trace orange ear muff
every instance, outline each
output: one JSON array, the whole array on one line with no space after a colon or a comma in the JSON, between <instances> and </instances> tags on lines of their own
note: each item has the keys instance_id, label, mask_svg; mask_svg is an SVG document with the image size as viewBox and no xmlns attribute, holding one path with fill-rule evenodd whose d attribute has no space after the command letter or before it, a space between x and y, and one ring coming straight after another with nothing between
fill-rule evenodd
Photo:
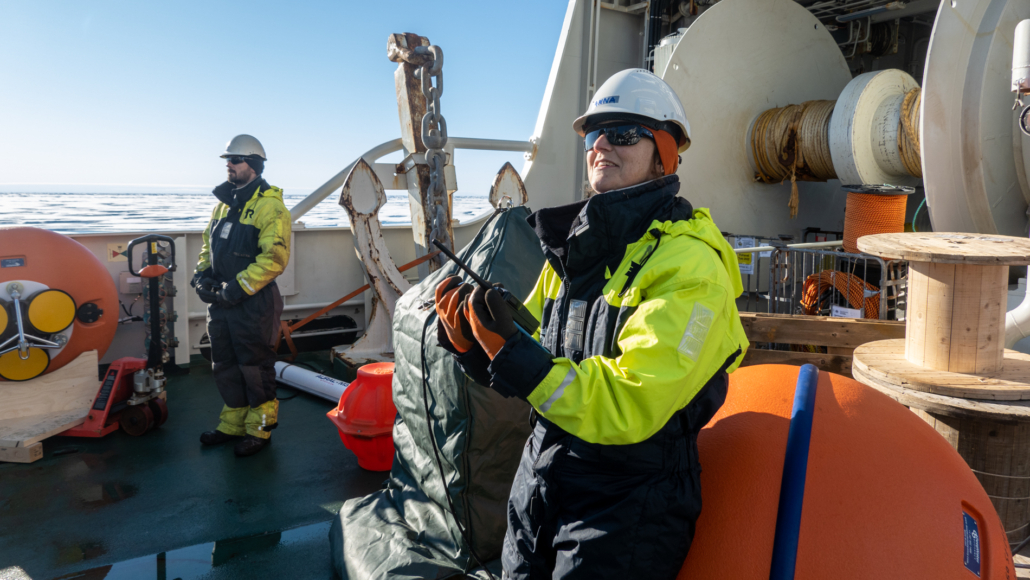
<instances>
[{"instance_id":1,"label":"orange ear muff","mask_svg":"<svg viewBox=\"0 0 1030 580\"><path fill-rule=\"evenodd\" d=\"M654 137L659 156L666 175L670 175L675 173L678 167L679 156L678 155L678 145L675 138L668 132L660 130L651 130Z\"/></svg>"}]
</instances>

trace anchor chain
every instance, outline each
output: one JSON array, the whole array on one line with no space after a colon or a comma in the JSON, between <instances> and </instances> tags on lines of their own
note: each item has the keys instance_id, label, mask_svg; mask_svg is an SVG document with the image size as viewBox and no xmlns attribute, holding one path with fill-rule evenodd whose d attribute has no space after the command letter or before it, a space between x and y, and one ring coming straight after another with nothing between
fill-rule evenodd
<instances>
[{"instance_id":1,"label":"anchor chain","mask_svg":"<svg viewBox=\"0 0 1030 580\"><path fill-rule=\"evenodd\" d=\"M426 112L421 121L421 139L427 149L425 153L426 162L430 169L429 197L432 202L425 218L430 221L431 227L428 243L437 240L453 249L453 244L449 234L448 199L445 176L446 156L444 149L448 138L446 121L441 111L440 98L443 92L443 50L436 45L427 47L421 46L415 48L415 53L421 55L431 55L432 59L427 59L415 73L421 83L421 90L426 99ZM444 260L438 255L431 263L438 269Z\"/></svg>"}]
</instances>

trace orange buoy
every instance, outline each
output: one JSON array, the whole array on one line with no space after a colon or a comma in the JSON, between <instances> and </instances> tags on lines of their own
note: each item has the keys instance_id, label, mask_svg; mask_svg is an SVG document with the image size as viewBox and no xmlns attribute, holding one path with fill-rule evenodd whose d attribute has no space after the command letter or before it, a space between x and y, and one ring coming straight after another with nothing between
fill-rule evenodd
<instances>
[{"instance_id":1,"label":"orange buoy","mask_svg":"<svg viewBox=\"0 0 1030 580\"><path fill-rule=\"evenodd\" d=\"M392 399L392 383L394 362L381 362L361 366L357 372L357 378L344 390L337 408L327 413L327 417L337 426L343 444L356 455L360 467L372 471L389 471L392 467L394 452L392 429L397 412Z\"/></svg>"},{"instance_id":2,"label":"orange buoy","mask_svg":"<svg viewBox=\"0 0 1030 580\"><path fill-rule=\"evenodd\" d=\"M23 329L26 334L53 343L67 340L62 348L45 349L34 346L29 348L24 359L16 350L0 356L0 380L27 380L62 367L87 350L97 350L101 359L112 342L118 323L118 295L113 279L104 264L83 245L64 235L33 227L0 228L0 344L17 335L17 314L10 288L18 292ZM2 351L17 343L9 343Z\"/></svg>"},{"instance_id":3,"label":"orange buoy","mask_svg":"<svg viewBox=\"0 0 1030 580\"><path fill-rule=\"evenodd\" d=\"M982 579L1016 578L1005 532L988 496L957 452L928 425L894 400L856 381L820 371L816 394L794 578L799 580L887 578ZM730 375L729 391L725 404L699 436L703 507L690 553L678 577L683 580L699 578L769 579L787 437L799 366L763 365L742 368Z\"/></svg>"}]
</instances>

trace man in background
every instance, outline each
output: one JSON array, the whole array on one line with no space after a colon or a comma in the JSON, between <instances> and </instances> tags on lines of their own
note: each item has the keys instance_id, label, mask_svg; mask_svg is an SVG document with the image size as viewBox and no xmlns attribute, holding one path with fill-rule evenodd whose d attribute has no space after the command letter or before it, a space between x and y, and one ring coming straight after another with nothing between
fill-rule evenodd
<instances>
[{"instance_id":1,"label":"man in background","mask_svg":"<svg viewBox=\"0 0 1030 580\"><path fill-rule=\"evenodd\" d=\"M276 396L273 343L277 335L283 303L275 278L283 272L290 258L291 216L283 203L282 190L267 183L261 176L267 159L260 141L249 135L238 135L230 141L221 157L226 160L228 180L212 191L218 202L203 236L203 244L195 274L191 284L208 307L207 324L215 381L224 402L216 430L202 433L200 440L203 445L217 445L236 440L235 454L241 457L256 454L270 442L271 432L277 425L278 403Z\"/></svg>"}]
</instances>

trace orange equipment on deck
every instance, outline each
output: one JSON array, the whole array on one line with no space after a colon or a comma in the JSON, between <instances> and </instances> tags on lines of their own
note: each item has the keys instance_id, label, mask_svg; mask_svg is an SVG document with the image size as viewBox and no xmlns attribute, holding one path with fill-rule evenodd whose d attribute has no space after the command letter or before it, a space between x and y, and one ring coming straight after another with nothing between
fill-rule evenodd
<instances>
[{"instance_id":1,"label":"orange equipment on deck","mask_svg":"<svg viewBox=\"0 0 1030 580\"><path fill-rule=\"evenodd\" d=\"M845 210L843 245L846 252L859 253L856 242L859 237L884 233L897 233L904 232L907 203L907 196L915 192L913 187L881 185L846 185L842 188L848 192Z\"/></svg>"},{"instance_id":2,"label":"orange equipment on deck","mask_svg":"<svg viewBox=\"0 0 1030 580\"><path fill-rule=\"evenodd\" d=\"M96 349L101 358L110 345L118 325L118 297L115 285L105 266L84 246L64 235L33 227L0 228L0 354L0 380L28 380L62 367L83 352ZM23 347L3 353L20 342ZM19 317L23 332L19 335Z\"/></svg>"},{"instance_id":3,"label":"orange equipment on deck","mask_svg":"<svg viewBox=\"0 0 1030 580\"><path fill-rule=\"evenodd\" d=\"M821 371L816 392L794 578L799 580L887 578L982 579L1016 578L1005 531L986 493L962 458L935 430L894 400L851 379ZM690 552L678 578L732 578L736 580L769 579L788 430L799 366L761 365L741 368L731 374L727 401L698 438L704 506Z\"/></svg>"},{"instance_id":4,"label":"orange equipment on deck","mask_svg":"<svg viewBox=\"0 0 1030 580\"><path fill-rule=\"evenodd\" d=\"M338 427L341 440L357 457L359 466L370 471L389 471L392 466L394 454L392 431L397 412L392 399L392 383L394 362L380 362L364 365L357 370L357 378L346 389L341 396L338 407L328 412L327 417Z\"/></svg>"}]
</instances>

